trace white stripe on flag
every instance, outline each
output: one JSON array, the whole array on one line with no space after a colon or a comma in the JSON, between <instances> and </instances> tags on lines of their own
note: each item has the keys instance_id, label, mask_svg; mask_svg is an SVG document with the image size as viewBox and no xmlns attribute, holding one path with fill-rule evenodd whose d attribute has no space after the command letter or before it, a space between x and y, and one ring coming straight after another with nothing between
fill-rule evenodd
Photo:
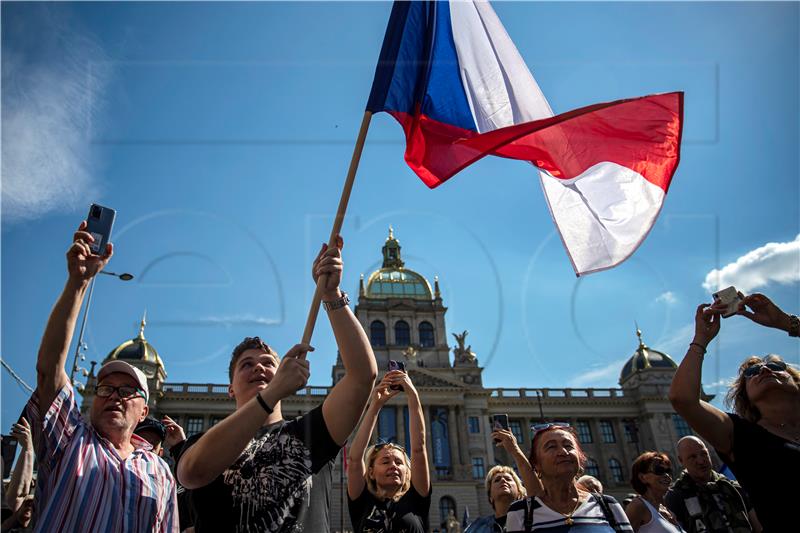
<instances>
[{"instance_id":1,"label":"white stripe on flag","mask_svg":"<svg viewBox=\"0 0 800 533\"><path fill-rule=\"evenodd\" d=\"M628 258L646 237L661 209L665 195L664 191L644 178L641 174L612 162L603 162L595 165L576 178L567 181L555 178L540 170L540 178L550 211L560 233L575 270L580 275L613 267Z\"/></svg>"},{"instance_id":2,"label":"white stripe on flag","mask_svg":"<svg viewBox=\"0 0 800 533\"><path fill-rule=\"evenodd\" d=\"M449 3L452 29L462 80L475 123L480 133L553 116L553 112L521 56L489 3L482 1L460 1L454 0Z\"/></svg>"}]
</instances>

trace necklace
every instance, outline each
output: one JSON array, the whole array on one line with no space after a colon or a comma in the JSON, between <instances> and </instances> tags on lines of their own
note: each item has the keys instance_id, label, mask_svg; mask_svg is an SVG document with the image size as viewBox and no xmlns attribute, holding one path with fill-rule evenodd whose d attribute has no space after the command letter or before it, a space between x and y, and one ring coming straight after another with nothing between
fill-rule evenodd
<instances>
[{"instance_id":1,"label":"necklace","mask_svg":"<svg viewBox=\"0 0 800 533\"><path fill-rule=\"evenodd\" d=\"M580 493L577 498L577 502L574 509L570 512L565 515L565 523L567 526L571 526L574 522L573 518L572 517L574 513L575 513L582 502L581 503Z\"/></svg>"},{"instance_id":2,"label":"necklace","mask_svg":"<svg viewBox=\"0 0 800 533\"><path fill-rule=\"evenodd\" d=\"M784 422L778 423L777 424L764 420L768 425L776 429L781 433L788 435L788 439L796 442L800 442L800 433L797 432L797 427L794 425L790 425Z\"/></svg>"}]
</instances>

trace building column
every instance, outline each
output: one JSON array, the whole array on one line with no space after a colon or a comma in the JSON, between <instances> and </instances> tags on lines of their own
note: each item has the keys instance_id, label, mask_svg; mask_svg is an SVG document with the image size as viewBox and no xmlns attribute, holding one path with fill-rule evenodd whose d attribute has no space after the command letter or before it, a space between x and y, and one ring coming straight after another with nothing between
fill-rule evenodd
<instances>
[{"instance_id":1,"label":"building column","mask_svg":"<svg viewBox=\"0 0 800 533\"><path fill-rule=\"evenodd\" d=\"M451 463L454 475L463 463L461 458L460 447L457 430L455 425L457 422L456 411L455 406L452 405L448 407L448 436L451 459Z\"/></svg>"},{"instance_id":2,"label":"building column","mask_svg":"<svg viewBox=\"0 0 800 533\"><path fill-rule=\"evenodd\" d=\"M405 447L406 437L405 433L404 412L403 406L396 406L394 407L396 414L396 431L398 442L398 444Z\"/></svg>"}]
</instances>

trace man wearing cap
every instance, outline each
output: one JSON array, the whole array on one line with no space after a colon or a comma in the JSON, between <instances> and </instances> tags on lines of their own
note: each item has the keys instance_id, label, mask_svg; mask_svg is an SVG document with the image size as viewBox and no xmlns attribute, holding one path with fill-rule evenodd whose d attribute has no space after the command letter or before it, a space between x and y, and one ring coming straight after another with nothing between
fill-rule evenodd
<instances>
[{"instance_id":1,"label":"man wearing cap","mask_svg":"<svg viewBox=\"0 0 800 533\"><path fill-rule=\"evenodd\" d=\"M38 503L36 531L178 532L175 481L166 463L151 451L151 444L134 434L134 427L147 417L149 393L146 378L141 371L123 361L113 361L100 368L89 423L80 414L74 391L65 370L65 362L79 312L89 282L110 260L113 250L109 243L103 256L94 255L88 246L95 239L87 232L85 220L80 226L67 253L68 277L66 284L50 315L40 346L37 362L37 387L26 407L37 441L36 455L39 466L36 498Z\"/></svg>"}]
</instances>

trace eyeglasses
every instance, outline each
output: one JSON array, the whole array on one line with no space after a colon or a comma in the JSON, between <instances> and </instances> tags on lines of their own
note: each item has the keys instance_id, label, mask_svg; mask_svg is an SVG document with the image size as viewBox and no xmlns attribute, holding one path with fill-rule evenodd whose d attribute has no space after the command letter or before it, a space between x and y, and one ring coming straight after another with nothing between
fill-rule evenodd
<instances>
[{"instance_id":1,"label":"eyeglasses","mask_svg":"<svg viewBox=\"0 0 800 533\"><path fill-rule=\"evenodd\" d=\"M778 360L775 360L763 363L758 363L748 367L743 372L744 379L749 379L758 375L763 367L765 367L774 372L779 372L784 371L788 368L785 362Z\"/></svg>"},{"instance_id":2,"label":"eyeglasses","mask_svg":"<svg viewBox=\"0 0 800 533\"><path fill-rule=\"evenodd\" d=\"M532 435L532 439L538 433L545 430L552 428L561 427L569 428L571 427L569 422L561 421L554 422L546 423L532 424L530 427Z\"/></svg>"},{"instance_id":3,"label":"eyeglasses","mask_svg":"<svg viewBox=\"0 0 800 533\"><path fill-rule=\"evenodd\" d=\"M123 386L116 387L108 385L99 385L95 387L95 392L96 396L104 398L109 397L116 391L119 398L126 400L132 398L138 394L144 399L146 399L143 391L137 387Z\"/></svg>"},{"instance_id":4,"label":"eyeglasses","mask_svg":"<svg viewBox=\"0 0 800 533\"><path fill-rule=\"evenodd\" d=\"M671 475L671 470L670 468L666 466L661 464L656 464L650 471L650 473L652 473L656 475L662 475L667 474Z\"/></svg>"}]
</instances>

